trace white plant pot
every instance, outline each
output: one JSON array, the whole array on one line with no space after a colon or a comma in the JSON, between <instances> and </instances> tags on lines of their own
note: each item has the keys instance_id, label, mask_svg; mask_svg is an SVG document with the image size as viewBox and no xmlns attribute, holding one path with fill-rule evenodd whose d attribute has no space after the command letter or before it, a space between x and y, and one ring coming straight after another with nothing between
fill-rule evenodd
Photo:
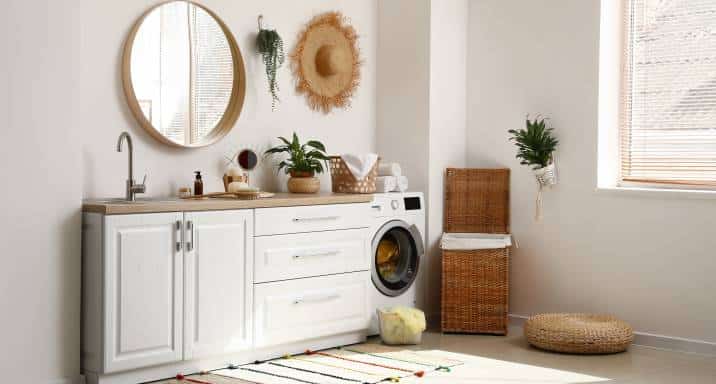
<instances>
[{"instance_id":1,"label":"white plant pot","mask_svg":"<svg viewBox=\"0 0 716 384\"><path fill-rule=\"evenodd\" d=\"M541 188L546 187L550 187L557 184L557 177L555 163L553 162L545 167L537 169L533 171L538 183Z\"/></svg>"}]
</instances>

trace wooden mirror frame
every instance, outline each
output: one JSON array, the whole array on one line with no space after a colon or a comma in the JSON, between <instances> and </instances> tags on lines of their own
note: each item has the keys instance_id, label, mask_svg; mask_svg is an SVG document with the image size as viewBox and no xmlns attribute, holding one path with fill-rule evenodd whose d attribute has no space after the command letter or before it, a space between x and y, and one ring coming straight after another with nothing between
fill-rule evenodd
<instances>
[{"instance_id":1,"label":"wooden mirror frame","mask_svg":"<svg viewBox=\"0 0 716 384\"><path fill-rule=\"evenodd\" d=\"M124 46L122 62L122 79L124 92L129 108L142 127L153 137L161 142L174 147L187 148L196 148L208 146L217 142L227 135L233 128L241 112L244 103L246 87L246 77L244 64L241 52L231 31L217 14L206 7L193 1L187 0L169 0L154 6L148 10L136 21L127 38ZM231 97L222 117L210 133L199 142L191 144L181 144L173 141L162 135L152 124L143 113L136 96L131 77L131 62L132 50L137 33L147 16L156 9L164 5L176 1L181 1L201 8L214 18L226 37L232 54L233 68L233 85Z\"/></svg>"}]
</instances>

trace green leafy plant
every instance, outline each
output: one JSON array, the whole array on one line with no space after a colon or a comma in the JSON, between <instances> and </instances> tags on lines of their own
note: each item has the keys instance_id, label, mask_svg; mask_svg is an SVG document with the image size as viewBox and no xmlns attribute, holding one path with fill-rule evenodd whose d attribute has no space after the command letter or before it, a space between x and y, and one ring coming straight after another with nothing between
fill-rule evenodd
<instances>
[{"instance_id":1,"label":"green leafy plant","mask_svg":"<svg viewBox=\"0 0 716 384\"><path fill-rule=\"evenodd\" d=\"M325 153L325 147L320 141L314 140L308 140L305 144L301 144L295 132L290 141L282 136L277 138L283 142L283 144L267 150L264 155L271 155L287 153L289 157L278 164L278 171L284 170L285 173L297 177L302 177L312 176L316 173L322 173L327 167L327 162L329 158ZM323 167L326 163L326 168Z\"/></svg>"},{"instance_id":2,"label":"green leafy plant","mask_svg":"<svg viewBox=\"0 0 716 384\"><path fill-rule=\"evenodd\" d=\"M278 96L279 88L277 81L277 74L278 70L283 64L285 60L283 41L279 34L275 30L271 30L260 28L257 38L257 47L258 51L262 56L265 67L269 88L272 98L272 109L276 109L276 103L280 101Z\"/></svg>"},{"instance_id":3,"label":"green leafy plant","mask_svg":"<svg viewBox=\"0 0 716 384\"><path fill-rule=\"evenodd\" d=\"M519 159L521 164L531 166L535 169L543 168L549 165L552 159L552 155L557 146L558 141L552 134L554 128L547 127L544 118L537 117L534 120L526 119L526 129L512 130L507 131L513 136L509 139L514 142L518 148L518 152L515 158Z\"/></svg>"}]
</instances>

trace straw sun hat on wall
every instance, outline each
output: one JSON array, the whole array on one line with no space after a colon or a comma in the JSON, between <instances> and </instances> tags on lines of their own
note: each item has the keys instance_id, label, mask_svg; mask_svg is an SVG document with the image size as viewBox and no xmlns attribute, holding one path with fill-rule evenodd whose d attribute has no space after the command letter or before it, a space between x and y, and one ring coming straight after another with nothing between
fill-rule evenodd
<instances>
[{"instance_id":1,"label":"straw sun hat on wall","mask_svg":"<svg viewBox=\"0 0 716 384\"><path fill-rule=\"evenodd\" d=\"M300 34L297 44L290 56L292 61L292 68L297 81L297 92L306 95L307 101L310 107L315 110L329 113L334 107L345 108L349 106L353 94L360 82L360 54L357 44L357 35L355 29L347 23L347 19L340 12L329 12L314 17Z\"/></svg>"}]
</instances>

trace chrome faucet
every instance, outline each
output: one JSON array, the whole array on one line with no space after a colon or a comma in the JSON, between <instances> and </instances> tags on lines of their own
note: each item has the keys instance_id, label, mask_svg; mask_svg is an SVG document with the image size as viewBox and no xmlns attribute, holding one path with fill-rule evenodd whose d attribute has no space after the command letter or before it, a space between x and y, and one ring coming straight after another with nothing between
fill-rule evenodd
<instances>
[{"instance_id":1,"label":"chrome faucet","mask_svg":"<svg viewBox=\"0 0 716 384\"><path fill-rule=\"evenodd\" d=\"M117 147L117 152L122 152L122 143L126 140L128 148L128 178L126 182L126 201L136 201L136 194L141 193L145 193L146 189L146 174L141 184L136 184L133 175L133 146L131 137L128 132L122 132L118 138Z\"/></svg>"}]
</instances>

